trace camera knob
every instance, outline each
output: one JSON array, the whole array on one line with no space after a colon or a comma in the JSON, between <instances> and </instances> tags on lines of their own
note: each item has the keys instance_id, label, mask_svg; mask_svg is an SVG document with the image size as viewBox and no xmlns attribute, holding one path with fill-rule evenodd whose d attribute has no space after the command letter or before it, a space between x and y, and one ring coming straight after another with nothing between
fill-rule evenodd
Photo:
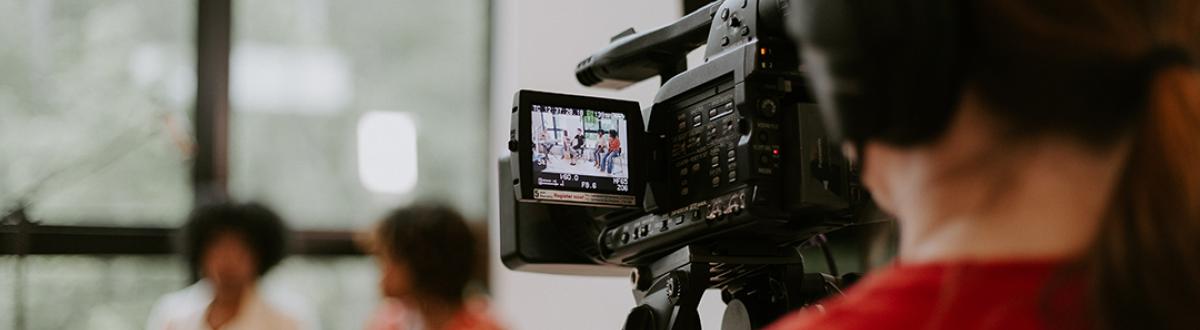
<instances>
[{"instance_id":1,"label":"camera knob","mask_svg":"<svg viewBox=\"0 0 1200 330\"><path fill-rule=\"evenodd\" d=\"M514 140L509 140L507 144L508 149L512 152L517 152L519 148L518 147L518 141Z\"/></svg>"},{"instance_id":2,"label":"camera knob","mask_svg":"<svg viewBox=\"0 0 1200 330\"><path fill-rule=\"evenodd\" d=\"M759 104L759 109L763 115L769 118L774 116L777 111L777 104L771 99L762 99Z\"/></svg>"},{"instance_id":3,"label":"camera knob","mask_svg":"<svg viewBox=\"0 0 1200 330\"><path fill-rule=\"evenodd\" d=\"M666 293L669 298L676 299L680 297L683 290L682 289L680 281L673 273L672 276L668 276L665 286Z\"/></svg>"}]
</instances>

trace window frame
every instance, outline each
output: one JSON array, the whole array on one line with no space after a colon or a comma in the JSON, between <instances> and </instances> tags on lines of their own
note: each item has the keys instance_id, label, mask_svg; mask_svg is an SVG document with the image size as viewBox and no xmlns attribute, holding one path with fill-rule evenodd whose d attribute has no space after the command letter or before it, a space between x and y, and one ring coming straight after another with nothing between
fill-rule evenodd
<instances>
[{"instance_id":1,"label":"window frame","mask_svg":"<svg viewBox=\"0 0 1200 330\"><path fill-rule=\"evenodd\" d=\"M228 151L230 110L229 89L231 37L233 17L233 0L196 0L196 91L194 113L194 129L196 141L196 153L191 172L194 204L228 199ZM0 219L0 255L168 255L177 253L179 228L136 226L103 226L45 225L27 216L24 207L19 206L12 210L5 210ZM351 256L364 254L354 241L355 232L346 230L297 230L290 233L289 254L308 256Z\"/></svg>"}]
</instances>

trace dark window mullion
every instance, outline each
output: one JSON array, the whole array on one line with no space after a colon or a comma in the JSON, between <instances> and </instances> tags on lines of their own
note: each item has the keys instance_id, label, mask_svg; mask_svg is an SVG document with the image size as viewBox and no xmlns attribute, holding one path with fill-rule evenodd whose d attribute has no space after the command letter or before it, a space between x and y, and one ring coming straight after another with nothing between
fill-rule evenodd
<instances>
[{"instance_id":1,"label":"dark window mullion","mask_svg":"<svg viewBox=\"0 0 1200 330\"><path fill-rule=\"evenodd\" d=\"M229 96L230 51L232 24L232 0L197 0L196 52L197 88L195 115L195 130L197 145L192 174L195 203L226 199L228 195L228 186Z\"/></svg>"}]
</instances>

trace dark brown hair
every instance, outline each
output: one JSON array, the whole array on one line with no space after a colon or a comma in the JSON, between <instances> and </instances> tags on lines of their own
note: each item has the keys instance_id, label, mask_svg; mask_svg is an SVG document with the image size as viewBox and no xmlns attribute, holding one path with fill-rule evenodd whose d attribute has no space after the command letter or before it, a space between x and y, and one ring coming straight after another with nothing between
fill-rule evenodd
<instances>
[{"instance_id":1,"label":"dark brown hair","mask_svg":"<svg viewBox=\"0 0 1200 330\"><path fill-rule=\"evenodd\" d=\"M456 304L462 304L464 292L477 270L477 249L475 237L461 214L449 207L438 205L417 205L396 210L386 216L375 232L377 247L383 250L393 262L398 262L408 269L413 282L413 288L422 299L437 299L441 301Z\"/></svg>"},{"instance_id":2,"label":"dark brown hair","mask_svg":"<svg viewBox=\"0 0 1200 330\"><path fill-rule=\"evenodd\" d=\"M1200 327L1200 228L1200 76L1194 62L1200 52L1200 0L987 0L973 2L975 49L970 80L989 106L989 112L1007 122L1009 130L1024 136L1053 135L1075 139L1099 150L1111 148L1121 141L1130 140L1130 152L1094 246L1080 262L1089 279L1090 316L1097 327L1108 329L1192 329Z\"/></svg>"},{"instance_id":3,"label":"dark brown hair","mask_svg":"<svg viewBox=\"0 0 1200 330\"><path fill-rule=\"evenodd\" d=\"M227 202L199 206L192 211L183 229L182 248L194 276L202 276L201 265L205 250L219 234L230 232L237 233L253 251L256 259L256 272L261 277L285 257L287 228L281 218L268 208L258 203L242 204Z\"/></svg>"}]
</instances>

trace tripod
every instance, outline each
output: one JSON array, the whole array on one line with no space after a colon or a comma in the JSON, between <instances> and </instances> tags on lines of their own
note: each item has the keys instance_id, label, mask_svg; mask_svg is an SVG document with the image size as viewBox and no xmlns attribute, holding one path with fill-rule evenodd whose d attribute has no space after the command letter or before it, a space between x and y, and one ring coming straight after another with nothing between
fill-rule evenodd
<instances>
[{"instance_id":1,"label":"tripod","mask_svg":"<svg viewBox=\"0 0 1200 330\"><path fill-rule=\"evenodd\" d=\"M809 304L838 291L838 280L830 275L804 272L804 258L796 250L757 246L746 244L730 244L728 248L693 245L685 246L646 266L638 267L632 276L635 283L634 295L638 305L629 312L623 330L701 330L697 307L704 291L709 288L721 288L722 299L727 305L722 322L722 330L748 330L761 328L790 311Z\"/></svg>"}]
</instances>

